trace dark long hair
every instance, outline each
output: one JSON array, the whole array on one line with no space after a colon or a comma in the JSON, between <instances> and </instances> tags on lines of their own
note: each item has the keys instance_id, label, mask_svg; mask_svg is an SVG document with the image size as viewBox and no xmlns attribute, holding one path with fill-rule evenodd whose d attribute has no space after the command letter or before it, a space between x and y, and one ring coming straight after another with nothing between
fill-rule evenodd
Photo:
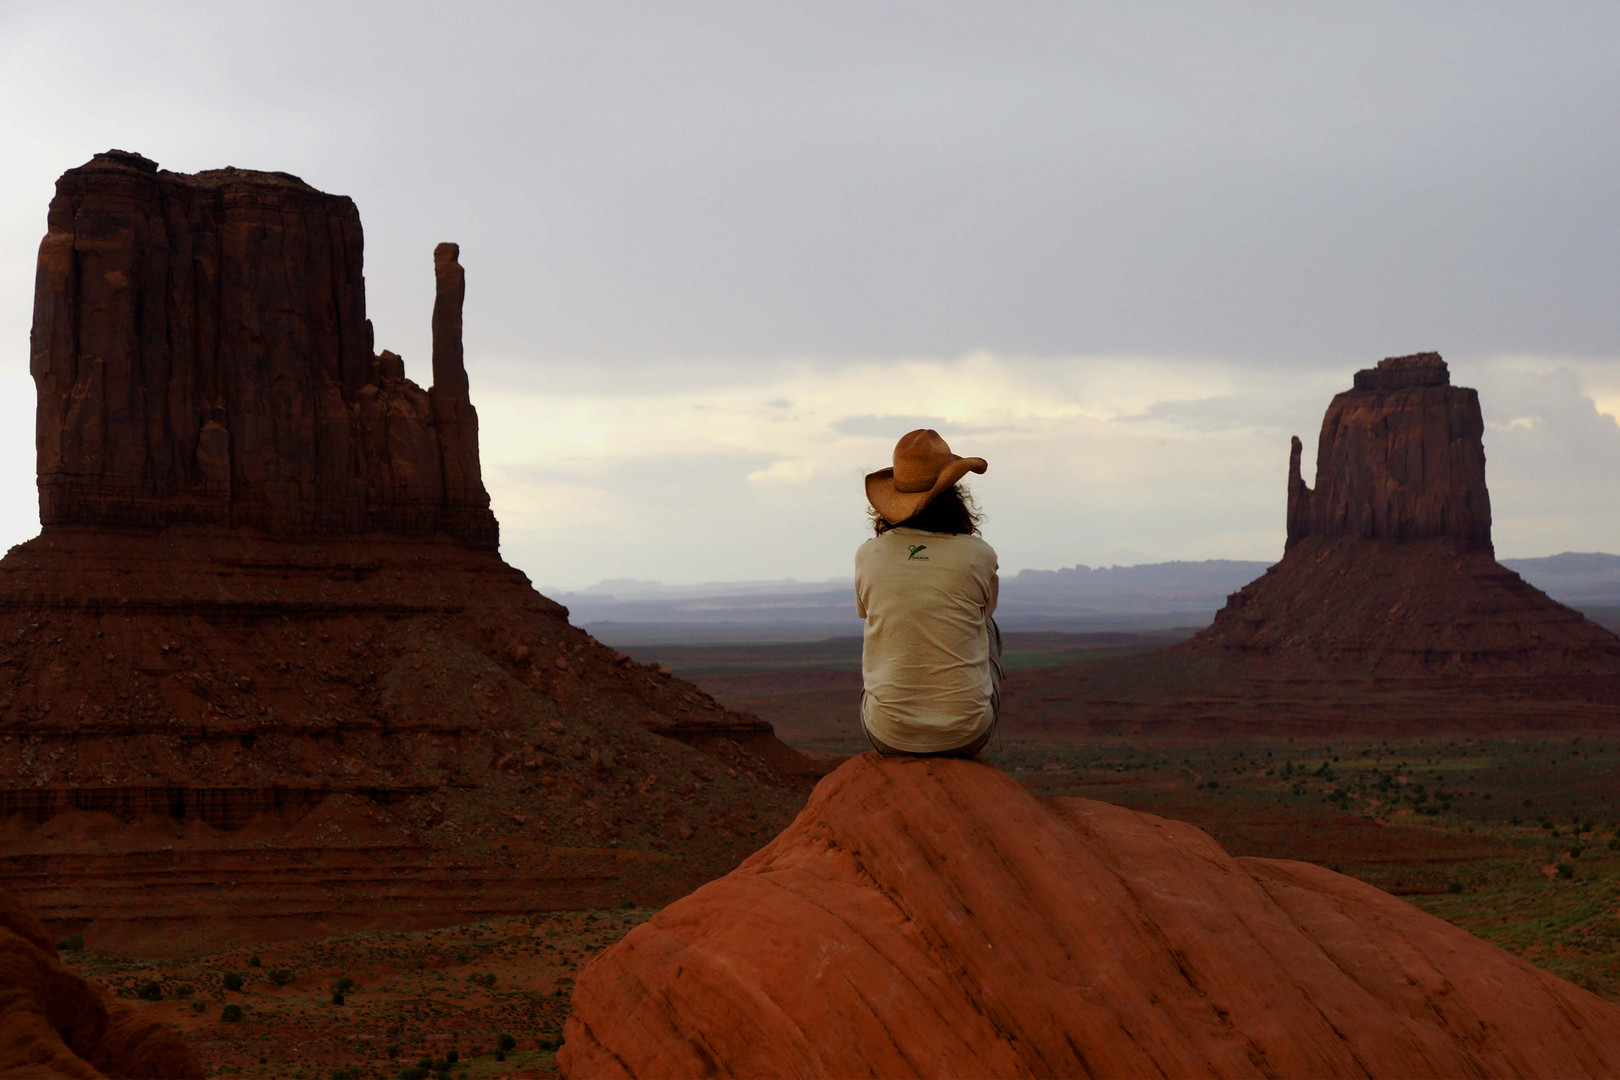
<instances>
[{"instance_id":1,"label":"dark long hair","mask_svg":"<svg viewBox=\"0 0 1620 1080\"><path fill-rule=\"evenodd\" d=\"M889 522L873 507L868 506L868 515L876 535L880 536L885 532L898 526L945 534L978 534L983 514L968 490L959 484L946 489L928 503L916 514L902 522Z\"/></svg>"}]
</instances>

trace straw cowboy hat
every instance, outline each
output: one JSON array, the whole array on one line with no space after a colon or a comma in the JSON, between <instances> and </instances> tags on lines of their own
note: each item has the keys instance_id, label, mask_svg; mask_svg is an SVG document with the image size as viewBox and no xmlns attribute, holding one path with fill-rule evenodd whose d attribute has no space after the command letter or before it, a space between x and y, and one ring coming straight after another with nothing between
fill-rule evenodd
<instances>
[{"instance_id":1,"label":"straw cowboy hat","mask_svg":"<svg viewBox=\"0 0 1620 1080\"><path fill-rule=\"evenodd\" d=\"M916 515L934 498L955 484L969 472L983 474L988 464L983 458L965 458L952 453L944 439L933 429L918 429L905 434L896 445L893 456L894 466L866 475L865 486L868 500L889 523L899 524Z\"/></svg>"}]
</instances>

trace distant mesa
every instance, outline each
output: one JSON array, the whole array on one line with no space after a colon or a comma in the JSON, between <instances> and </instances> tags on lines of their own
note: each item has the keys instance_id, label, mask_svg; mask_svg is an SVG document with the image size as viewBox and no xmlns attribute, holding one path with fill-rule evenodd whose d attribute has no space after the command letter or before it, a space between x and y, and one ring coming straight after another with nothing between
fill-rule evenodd
<instances>
[{"instance_id":1,"label":"distant mesa","mask_svg":"<svg viewBox=\"0 0 1620 1080\"><path fill-rule=\"evenodd\" d=\"M1301 443L1293 439L1288 482L1287 541L1283 560L1230 598L1210 626L1181 648L1188 652L1285 664L1316 664L1364 672L1536 674L1620 674L1620 638L1552 599L1494 560L1481 412L1477 391L1451 385L1446 364L1435 352L1385 360L1355 375L1353 388L1334 397L1321 425L1314 487L1306 487L1300 473Z\"/></svg>"},{"instance_id":2,"label":"distant mesa","mask_svg":"<svg viewBox=\"0 0 1620 1080\"><path fill-rule=\"evenodd\" d=\"M815 769L757 718L728 711L697 688L600 645L497 555L498 529L480 473L477 423L462 355L463 269L454 243L434 250L432 388L417 387L394 352L373 352L356 206L287 174L225 169L184 176L115 150L61 177L39 258L32 341L42 533L0 559L0 878L50 925L116 950L208 948L251 939L432 926L513 912L666 900L725 870L791 818Z\"/></svg>"},{"instance_id":3,"label":"distant mesa","mask_svg":"<svg viewBox=\"0 0 1620 1080\"><path fill-rule=\"evenodd\" d=\"M1316 489L1306 488L1300 476L1301 440L1293 438L1288 493L1288 546L1311 537L1401 541L1449 538L1458 550L1492 552L1490 502L1485 480L1484 427L1477 391L1450 385L1448 367L1436 352L1387 359L1355 375L1353 388L1334 397L1324 418L1318 446Z\"/></svg>"},{"instance_id":4,"label":"distant mesa","mask_svg":"<svg viewBox=\"0 0 1620 1080\"><path fill-rule=\"evenodd\" d=\"M865 753L824 780L792 826L730 874L673 903L601 955L579 976L558 1065L570 1077L661 1076L1593 1076L1620 1073L1620 1008L1366 884L1308 863L1232 856L1191 825L1084 799L1036 800L1005 772L971 761L883 759Z\"/></svg>"}]
</instances>

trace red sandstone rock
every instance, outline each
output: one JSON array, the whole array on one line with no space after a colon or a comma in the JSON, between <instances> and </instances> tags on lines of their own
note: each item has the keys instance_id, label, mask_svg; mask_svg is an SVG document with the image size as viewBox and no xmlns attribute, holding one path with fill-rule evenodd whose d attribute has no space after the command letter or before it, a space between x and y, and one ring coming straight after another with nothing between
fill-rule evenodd
<instances>
[{"instance_id":1,"label":"red sandstone rock","mask_svg":"<svg viewBox=\"0 0 1620 1080\"><path fill-rule=\"evenodd\" d=\"M1305 487L1299 476L1300 446L1295 438L1290 465L1288 539L1290 545L1308 536L1403 540L1450 537L1460 549L1492 551L1490 504L1485 482L1482 415L1476 390L1449 386L1449 372L1438 353L1387 359L1356 375L1353 389L1336 395L1325 416L1319 441L1315 490Z\"/></svg>"},{"instance_id":2,"label":"red sandstone rock","mask_svg":"<svg viewBox=\"0 0 1620 1080\"><path fill-rule=\"evenodd\" d=\"M81 930L95 947L146 951L364 930L410 929L551 908L664 902L729 869L787 822L803 801L805 759L773 738L768 724L727 710L686 683L630 662L567 623L565 610L536 593L518 570L449 538L351 537L299 542L232 530L173 525L151 536L75 525L50 528L0 561L0 844L0 879L60 931ZM535 766L502 770L502 758Z\"/></svg>"},{"instance_id":3,"label":"red sandstone rock","mask_svg":"<svg viewBox=\"0 0 1620 1080\"><path fill-rule=\"evenodd\" d=\"M1191 826L1087 800L1036 801L1008 776L982 763L877 758L868 753L824 780L795 824L732 873L667 908L598 958L579 978L559 1064L566 1076L1587 1076L1620 1074L1620 1009L1363 883L1302 862L1233 858Z\"/></svg>"},{"instance_id":4,"label":"red sandstone rock","mask_svg":"<svg viewBox=\"0 0 1620 1080\"><path fill-rule=\"evenodd\" d=\"M1494 561L1480 407L1476 391L1449 385L1449 373L1437 353L1388 359L1356 375L1353 389L1335 396L1322 423L1314 491L1300 477L1301 442L1293 439L1288 486L1288 537L1283 560L1229 599L1211 626L1181 648L1193 652L1327 666L1366 673L1438 671L1521 675L1620 674L1620 639L1532 587Z\"/></svg>"},{"instance_id":5,"label":"red sandstone rock","mask_svg":"<svg viewBox=\"0 0 1620 1080\"><path fill-rule=\"evenodd\" d=\"M225 169L190 175L167 172L138 155L110 151L60 178L38 257L31 365L39 393L37 444L42 524L148 526L191 522L255 527L294 536L365 532L450 533L471 546L494 551L499 536L480 477L475 414L469 402L460 346L462 274L454 244L435 251L434 389L426 393L405 378L397 357L375 357L365 304L361 222L351 199L321 193L289 174Z\"/></svg>"},{"instance_id":6,"label":"red sandstone rock","mask_svg":"<svg viewBox=\"0 0 1620 1080\"><path fill-rule=\"evenodd\" d=\"M205 1074L200 1060L181 1036L159 1022L149 1020L60 964L54 945L39 922L9 894L0 889L0 1078L89 1078L102 1077L201 1078Z\"/></svg>"},{"instance_id":7,"label":"red sandstone rock","mask_svg":"<svg viewBox=\"0 0 1620 1080\"><path fill-rule=\"evenodd\" d=\"M355 206L283 174L221 170L185 177L116 151L62 177L41 252L33 339L43 533L0 561L0 877L47 921L104 948L169 949L365 929L408 929L548 908L665 901L728 869L791 818L815 769L756 718L731 712L688 684L630 662L567 623L567 614L495 554L497 530L479 474L477 428L460 346L464 276L453 243L435 249L434 388L416 387L393 352L371 355Z\"/></svg>"}]
</instances>

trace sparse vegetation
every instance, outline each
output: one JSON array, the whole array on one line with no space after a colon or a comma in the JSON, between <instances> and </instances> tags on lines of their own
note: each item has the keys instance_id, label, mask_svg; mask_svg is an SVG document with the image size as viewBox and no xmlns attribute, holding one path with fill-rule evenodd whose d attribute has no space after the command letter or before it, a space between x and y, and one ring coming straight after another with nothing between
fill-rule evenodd
<instances>
[{"instance_id":1,"label":"sparse vegetation","mask_svg":"<svg viewBox=\"0 0 1620 1080\"><path fill-rule=\"evenodd\" d=\"M1151 743L1098 739L1085 743L1006 743L995 758L1037 795L1085 795L1195 823L1236 854L1305 859L1357 876L1614 1000L1620 1000L1620 939L1595 932L1592 924L1620 902L1620 840L1614 823L1620 797L1612 782L1613 750L1582 742L1580 756L1565 754L1569 739L1466 738L1329 747L1300 740L1256 744L1212 742L1168 754ZM1234 770L1233 761L1264 762L1268 750L1278 765ZM1205 780L1218 771L1221 787L1211 792Z\"/></svg>"},{"instance_id":2,"label":"sparse vegetation","mask_svg":"<svg viewBox=\"0 0 1620 1080\"><path fill-rule=\"evenodd\" d=\"M159 982L166 1000L150 1006L154 1016L197 1036L211 1075L316 1080L355 1071L366 1080L393 1080L426 1057L424 1077L474 1080L516 1072L549 1075L570 1005L568 988L579 969L601 950L653 914L652 910L615 908L591 912L538 913L525 918L407 933L362 934L307 943L278 943L275 953L262 956L260 969L244 968L240 950L181 960L120 958L88 953L72 961L83 972L131 999L145 982ZM226 972L243 973L246 992L264 991L263 998L230 999L222 988ZM276 971L298 972L273 993ZM176 1002L182 985L195 987L190 999ZM330 1003L333 991L347 995L343 1008Z\"/></svg>"}]
</instances>

